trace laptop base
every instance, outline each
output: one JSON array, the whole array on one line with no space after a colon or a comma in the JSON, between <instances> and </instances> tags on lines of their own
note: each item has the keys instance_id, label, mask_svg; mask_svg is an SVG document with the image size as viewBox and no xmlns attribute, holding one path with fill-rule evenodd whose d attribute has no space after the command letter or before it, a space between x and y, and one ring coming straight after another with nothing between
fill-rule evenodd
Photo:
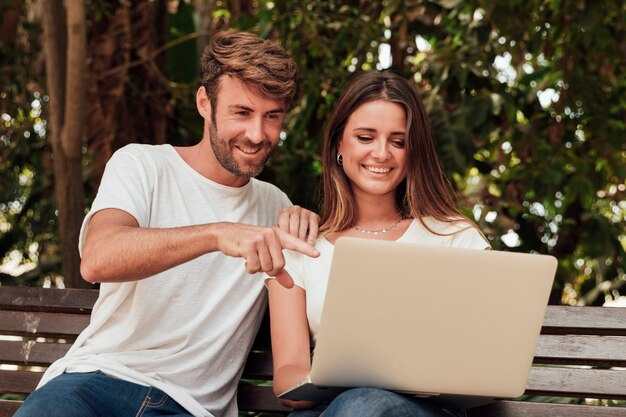
<instances>
[{"instance_id":1,"label":"laptop base","mask_svg":"<svg viewBox=\"0 0 626 417\"><path fill-rule=\"evenodd\" d=\"M324 387L318 386L309 381L282 393L277 398L296 401L313 401L320 404L328 404L337 396L348 389L344 387Z\"/></svg>"},{"instance_id":2,"label":"laptop base","mask_svg":"<svg viewBox=\"0 0 626 417\"><path fill-rule=\"evenodd\" d=\"M320 404L329 404L336 396L351 388L341 387L328 387L318 386L311 382L307 382L279 394L278 398L287 400L300 401L313 401ZM495 398L489 397L462 395L420 393L396 392L399 394L427 401L443 408L453 408L464 409L476 407L488 404L497 400Z\"/></svg>"}]
</instances>

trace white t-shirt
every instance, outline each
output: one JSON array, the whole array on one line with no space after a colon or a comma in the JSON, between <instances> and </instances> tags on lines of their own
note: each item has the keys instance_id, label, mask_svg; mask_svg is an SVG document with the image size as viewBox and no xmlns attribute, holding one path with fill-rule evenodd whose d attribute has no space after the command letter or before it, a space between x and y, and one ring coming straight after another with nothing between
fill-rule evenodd
<instances>
[{"instance_id":1,"label":"white t-shirt","mask_svg":"<svg viewBox=\"0 0 626 417\"><path fill-rule=\"evenodd\" d=\"M315 344L319 327L323 304L327 288L334 245L322 237L317 240L315 247L320 252L320 256L316 258L304 256L297 252L287 250L283 250L286 262L285 270L289 273L295 284L306 291L306 310L313 347ZM396 241L411 243L462 248L486 249L490 247L478 230L469 224L458 222L453 224L437 221L431 218L423 218L424 222L434 231L446 235L438 235L430 232L418 220L413 220L403 235Z\"/></svg>"},{"instance_id":2,"label":"white t-shirt","mask_svg":"<svg viewBox=\"0 0 626 417\"><path fill-rule=\"evenodd\" d=\"M88 326L80 335L65 357L54 363L43 376L40 386L63 372L86 372L98 370L115 377L161 389L195 416L222 416L233 417L237 415L236 390L246 357L265 310L266 300L262 274L249 275L245 270L244 260L217 252L208 254L143 280L119 283L103 283ZM236 188L220 185L204 177L190 167L170 145L151 146L132 144L115 153L107 165L97 196L81 230L79 249L83 246L90 217L99 210L113 208L124 210L136 219L140 227L163 228L201 224L224 221L269 226L275 225L280 208L292 205L286 195L273 185L253 179L242 187Z\"/></svg>"}]
</instances>

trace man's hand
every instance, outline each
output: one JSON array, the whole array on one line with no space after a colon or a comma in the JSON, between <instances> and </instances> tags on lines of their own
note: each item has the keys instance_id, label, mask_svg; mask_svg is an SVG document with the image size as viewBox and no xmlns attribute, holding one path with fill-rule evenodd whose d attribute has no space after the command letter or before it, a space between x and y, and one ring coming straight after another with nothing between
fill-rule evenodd
<instances>
[{"instance_id":1,"label":"man's hand","mask_svg":"<svg viewBox=\"0 0 626 417\"><path fill-rule=\"evenodd\" d=\"M315 213L296 205L288 208L281 208L279 215L277 225L280 229L313 245L317 239L320 217Z\"/></svg>"},{"instance_id":2,"label":"man's hand","mask_svg":"<svg viewBox=\"0 0 626 417\"><path fill-rule=\"evenodd\" d=\"M308 256L315 257L319 256L319 252L310 244L276 227L265 227L232 223L220 223L217 244L218 250L227 255L244 258L247 272L251 274L259 272L264 272L270 276L278 276L284 267L285 262L282 252L283 248L297 251ZM282 274L278 280L281 284L289 288L294 284L287 274Z\"/></svg>"}]
</instances>

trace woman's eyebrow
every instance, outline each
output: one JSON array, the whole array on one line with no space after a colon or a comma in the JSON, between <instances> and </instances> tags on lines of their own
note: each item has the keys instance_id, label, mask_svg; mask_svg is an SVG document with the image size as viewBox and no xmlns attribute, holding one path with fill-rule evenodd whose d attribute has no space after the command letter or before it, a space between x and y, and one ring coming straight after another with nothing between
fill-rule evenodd
<instances>
[{"instance_id":1,"label":"woman's eyebrow","mask_svg":"<svg viewBox=\"0 0 626 417\"><path fill-rule=\"evenodd\" d=\"M373 133L377 132L377 130L373 128L365 127L358 127L353 129L353 132L360 131L364 131L368 132ZM394 131L390 133L390 136L403 136L407 135L405 131Z\"/></svg>"}]
</instances>

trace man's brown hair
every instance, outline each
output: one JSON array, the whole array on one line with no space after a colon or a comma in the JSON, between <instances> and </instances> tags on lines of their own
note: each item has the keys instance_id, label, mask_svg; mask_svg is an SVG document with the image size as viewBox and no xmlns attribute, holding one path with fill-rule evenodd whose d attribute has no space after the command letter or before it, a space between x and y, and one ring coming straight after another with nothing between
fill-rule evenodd
<instances>
[{"instance_id":1,"label":"man's brown hair","mask_svg":"<svg viewBox=\"0 0 626 417\"><path fill-rule=\"evenodd\" d=\"M283 102L287 108L296 93L296 65L284 49L272 41L262 39L250 33L229 30L215 33L203 53L200 62L201 66L200 83L205 88L213 109L215 108L219 83L222 75L227 74L232 75L271 99Z\"/></svg>"}]
</instances>

